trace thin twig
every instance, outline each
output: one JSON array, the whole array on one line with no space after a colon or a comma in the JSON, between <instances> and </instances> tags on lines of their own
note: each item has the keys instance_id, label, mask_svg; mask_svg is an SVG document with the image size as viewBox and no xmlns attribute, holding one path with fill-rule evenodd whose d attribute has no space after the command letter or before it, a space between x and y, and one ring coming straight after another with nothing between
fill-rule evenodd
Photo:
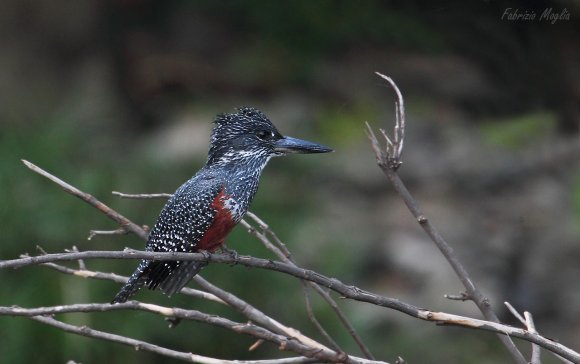
<instances>
[{"instance_id":1,"label":"thin twig","mask_svg":"<svg viewBox=\"0 0 580 364\"><path fill-rule=\"evenodd\" d=\"M167 193L147 194L131 194L123 193L115 191L112 191L112 194L119 197L123 198L132 199L166 199L172 197L172 194Z\"/></svg>"},{"instance_id":2,"label":"thin twig","mask_svg":"<svg viewBox=\"0 0 580 364\"><path fill-rule=\"evenodd\" d=\"M451 300L462 301L472 300L471 299L465 292L461 292L461 293L456 295L450 294L444 294L444 298Z\"/></svg>"},{"instance_id":3,"label":"thin twig","mask_svg":"<svg viewBox=\"0 0 580 364\"><path fill-rule=\"evenodd\" d=\"M274 253L281 258L284 262L295 265L289 256L283 253L276 247L272 244L265 234L265 230L269 228L264 222L255 215L251 213L250 217L255 221L263 232L259 232L246 221L242 220L241 225L245 227L251 235L255 236L266 248ZM319 332L334 349L339 351L343 351L335 341L323 327L316 317L312 309L310 298L306 284L315 284L311 282L307 282L301 280L308 317Z\"/></svg>"},{"instance_id":4,"label":"thin twig","mask_svg":"<svg viewBox=\"0 0 580 364\"><path fill-rule=\"evenodd\" d=\"M345 352L324 328L316 316L313 309L310 295L308 287L308 283L302 280L299 282L301 282L307 315L309 319L333 349L340 352Z\"/></svg>"},{"instance_id":5,"label":"thin twig","mask_svg":"<svg viewBox=\"0 0 580 364\"><path fill-rule=\"evenodd\" d=\"M325 346L306 336L295 329L284 325L270 317L247 302L232 294L212 284L200 276L198 275L193 278L194 281L204 289L214 294L239 312L243 314L251 321L261 325L276 333L290 337L312 347L324 350L329 350Z\"/></svg>"},{"instance_id":6,"label":"thin twig","mask_svg":"<svg viewBox=\"0 0 580 364\"><path fill-rule=\"evenodd\" d=\"M387 158L389 162L389 167L396 171L402 163L402 154L404 142L406 117L405 115L404 100L401 92L395 82L389 77L378 72L374 72L380 77L387 81L393 89L397 96L397 100L395 103L395 111L396 117L393 135L393 140L392 142L384 130L380 130L381 132L392 149L387 151Z\"/></svg>"},{"instance_id":7,"label":"thin twig","mask_svg":"<svg viewBox=\"0 0 580 364\"><path fill-rule=\"evenodd\" d=\"M508 309L513 316L521 322L524 326L528 324L527 323L523 316L512 306L509 302L505 301L504 304Z\"/></svg>"},{"instance_id":8,"label":"thin twig","mask_svg":"<svg viewBox=\"0 0 580 364\"><path fill-rule=\"evenodd\" d=\"M253 213L249 213L248 216L257 223L263 232L259 232L244 220L241 223L248 231L252 235L262 242L264 246L275 254L286 263L297 266L285 244L281 241L265 222ZM364 355L369 359L374 359L374 356L360 337L353 326L332 297L316 283L310 281L310 286L328 303L350 335L357 344ZM325 336L330 343L334 341L322 327L313 314L312 316L314 325L318 328L322 335ZM270 235L276 243L275 247L265 234ZM308 300L309 296L304 299Z\"/></svg>"},{"instance_id":9,"label":"thin twig","mask_svg":"<svg viewBox=\"0 0 580 364\"><path fill-rule=\"evenodd\" d=\"M477 288L466 269L456 255L453 249L421 210L416 200L410 193L397 173L397 169L400 165L400 157L404 140L405 113L402 95L393 80L377 72L377 74L390 83L397 95L398 103L397 107L395 128L394 132L395 136L394 140L400 142L391 149L387 146L386 156L371 126L366 122L368 136L379 166L397 193L403 200L409 210L423 229L445 257L466 289L466 293L473 301L488 321L499 323L499 319L492 309L488 298ZM527 364L523 355L508 336L498 335L500 339L516 363L521 364ZM389 145L390 141L387 134L382 132Z\"/></svg>"},{"instance_id":10,"label":"thin twig","mask_svg":"<svg viewBox=\"0 0 580 364\"><path fill-rule=\"evenodd\" d=\"M143 228L135 224L125 217L98 200L93 196L78 189L30 162L25 160L21 161L31 170L50 180L58 185L67 192L77 197L96 208L110 218L116 222L122 227L125 228L139 237L143 239L147 239L147 233Z\"/></svg>"},{"instance_id":11,"label":"thin twig","mask_svg":"<svg viewBox=\"0 0 580 364\"><path fill-rule=\"evenodd\" d=\"M530 364L541 364L541 355L540 348L537 344L532 344L532 352L531 357ZM525 310L524 315L526 324L528 331L534 334L538 334L537 333L533 319L532 314Z\"/></svg>"},{"instance_id":12,"label":"thin twig","mask_svg":"<svg viewBox=\"0 0 580 364\"><path fill-rule=\"evenodd\" d=\"M114 230L91 230L89 231L89 235L86 240L92 240L95 236L100 235L125 235L129 233L129 232L126 228L122 227L119 228Z\"/></svg>"}]
</instances>

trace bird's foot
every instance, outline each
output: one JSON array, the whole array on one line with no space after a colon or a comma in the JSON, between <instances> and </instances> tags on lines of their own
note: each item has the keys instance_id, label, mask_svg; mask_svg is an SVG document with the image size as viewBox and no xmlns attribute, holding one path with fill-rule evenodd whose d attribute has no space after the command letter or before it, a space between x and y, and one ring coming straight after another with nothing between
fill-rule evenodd
<instances>
[{"instance_id":1,"label":"bird's foot","mask_svg":"<svg viewBox=\"0 0 580 364\"><path fill-rule=\"evenodd\" d=\"M230 255L232 257L233 261L231 264L232 265L236 265L239 259L239 255L237 252L237 251L227 248L227 246L225 244L221 246L220 250L222 253Z\"/></svg>"},{"instance_id":2,"label":"bird's foot","mask_svg":"<svg viewBox=\"0 0 580 364\"><path fill-rule=\"evenodd\" d=\"M199 263L201 267L204 267L208 265L211 259L211 254L209 251L203 250L199 250L198 253L202 254L205 260L204 261L200 261Z\"/></svg>"}]
</instances>

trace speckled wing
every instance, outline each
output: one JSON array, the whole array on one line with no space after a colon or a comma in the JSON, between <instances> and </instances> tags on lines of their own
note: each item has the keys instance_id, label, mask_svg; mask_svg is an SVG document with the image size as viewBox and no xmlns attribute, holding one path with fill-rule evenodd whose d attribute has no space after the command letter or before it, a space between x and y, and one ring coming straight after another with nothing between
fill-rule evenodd
<instances>
[{"instance_id":1,"label":"speckled wing","mask_svg":"<svg viewBox=\"0 0 580 364\"><path fill-rule=\"evenodd\" d=\"M146 247L146 251L165 252L196 252L201 249L200 244L214 223L219 212L216 203L223 194L223 181L212 175L206 170L201 170L198 174L184 184L177 190L164 207L154 227L150 233ZM159 287L168 295L178 292L206 263L186 261L162 261L142 260L130 279L113 300L113 303L124 302L138 291L145 284L151 289Z\"/></svg>"}]
</instances>

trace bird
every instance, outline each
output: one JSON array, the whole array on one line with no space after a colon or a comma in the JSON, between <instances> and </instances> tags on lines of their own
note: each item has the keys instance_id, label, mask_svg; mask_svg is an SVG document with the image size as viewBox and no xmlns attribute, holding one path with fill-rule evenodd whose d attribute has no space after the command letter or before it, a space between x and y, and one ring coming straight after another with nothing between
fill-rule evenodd
<instances>
[{"instance_id":1,"label":"bird","mask_svg":"<svg viewBox=\"0 0 580 364\"><path fill-rule=\"evenodd\" d=\"M226 237L235 226L240 222L247 211L257 191L262 171L272 157L282 156L292 153L325 153L333 151L329 147L304 140L282 135L264 113L253 107L241 107L230 113L218 114L214 120L206 163L194 176L178 188L163 208L154 226L149 233L145 250L151 252L214 252L223 246ZM170 296L180 291L208 263L192 261L163 261L144 259L111 302L112 304L126 302L144 286L152 290L159 288L166 295Z\"/></svg>"}]
</instances>

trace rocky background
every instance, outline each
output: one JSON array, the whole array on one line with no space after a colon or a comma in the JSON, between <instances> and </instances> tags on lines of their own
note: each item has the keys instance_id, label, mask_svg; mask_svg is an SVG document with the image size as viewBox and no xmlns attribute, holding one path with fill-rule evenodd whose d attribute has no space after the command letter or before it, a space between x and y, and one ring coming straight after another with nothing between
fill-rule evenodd
<instances>
[{"instance_id":1,"label":"rocky background","mask_svg":"<svg viewBox=\"0 0 580 364\"><path fill-rule=\"evenodd\" d=\"M578 168L580 112L580 8L577 1L494 1L427 3L415 1L176 1L126 0L118 1L2 0L0 12L0 260L37 252L36 245L54 253L76 245L82 250L142 248L142 242L130 236L86 238L90 229L114 229L114 225L100 214L24 168L19 159L26 158L93 195L140 224L152 225L164 202L119 200L109 192L172 192L204 163L213 116L243 105L257 106L267 113L282 132L331 145L335 154L274 160L268 166L252 210L269 223L290 248L300 264L358 286L423 307L479 317L472 304L446 300L442 295L462 292L462 286L439 252L423 233L377 167L364 130L364 122L389 129L394 119L394 92L373 73L377 70L394 78L405 95L408 127L401 175L429 217L455 249L504 321L515 323L502 306L504 300L533 313L538 331L578 350L580 344L580 176ZM441 328L389 311L358 303L340 302L375 355L391 362L400 354L410 363L509 363L509 357L493 335L453 328ZM73 336L22 318L1 317L0 322L0 352L5 363L103 362L154 363L160 357L114 344ZM278 351L267 344L251 354L247 350L254 340L201 324L185 323L170 331L157 317L133 312L66 316L66 321L131 336L180 350L227 359L259 359ZM118 285L64 276L38 267L1 271L0 304L29 307L84 302L107 302L115 295ZM204 276L307 334L317 336L306 316L298 282L276 273L213 264L204 271ZM316 313L346 350L356 352L354 344L323 302L315 300ZM139 299L226 314L209 303L142 292ZM228 246L243 254L271 256L239 227L230 238ZM131 261L90 261L89 268L129 275L135 265ZM554 21L539 18L547 8L560 16ZM534 20L517 19L517 14L537 14ZM546 353L545 363L556 362Z\"/></svg>"}]
</instances>

